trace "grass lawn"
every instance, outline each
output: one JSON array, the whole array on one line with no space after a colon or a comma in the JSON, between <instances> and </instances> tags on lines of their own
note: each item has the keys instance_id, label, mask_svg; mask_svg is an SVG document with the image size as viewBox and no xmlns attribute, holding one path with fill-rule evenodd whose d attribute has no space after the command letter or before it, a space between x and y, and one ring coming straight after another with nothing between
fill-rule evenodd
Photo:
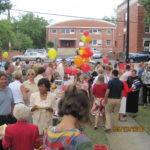
<instances>
[{"instance_id":1,"label":"grass lawn","mask_svg":"<svg viewBox=\"0 0 150 150\"><path fill-rule=\"evenodd\" d=\"M108 146L108 147L110 150L110 146L108 140L106 136L106 134L102 128L103 127L98 126L100 127L96 130L95 131L92 125L91 126L89 125L85 125L84 132L86 136L87 136L92 140L93 146L96 145L104 145Z\"/></svg>"},{"instance_id":2,"label":"grass lawn","mask_svg":"<svg viewBox=\"0 0 150 150\"><path fill-rule=\"evenodd\" d=\"M135 119L135 120L140 126L144 127L145 131L150 135L150 106L147 107L147 109L145 109L141 106L139 106L139 110L138 115Z\"/></svg>"}]
</instances>

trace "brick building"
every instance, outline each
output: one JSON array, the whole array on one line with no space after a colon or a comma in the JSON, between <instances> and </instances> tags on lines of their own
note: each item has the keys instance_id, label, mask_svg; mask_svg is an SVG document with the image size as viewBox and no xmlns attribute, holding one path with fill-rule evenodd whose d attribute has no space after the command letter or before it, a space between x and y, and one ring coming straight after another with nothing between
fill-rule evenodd
<instances>
[{"instance_id":1,"label":"brick building","mask_svg":"<svg viewBox=\"0 0 150 150\"><path fill-rule=\"evenodd\" d=\"M145 25L144 22L144 8L139 4L138 0L130 0L130 31L129 35L130 39L129 48L129 52L136 53L136 52L145 51L150 51L150 26ZM117 37L117 50L120 51L125 51L126 44L126 40L127 22L126 24L127 18L127 0L124 0L124 2L118 6L117 11L117 21L118 19L117 26L117 31L116 29Z\"/></svg>"},{"instance_id":2,"label":"brick building","mask_svg":"<svg viewBox=\"0 0 150 150\"><path fill-rule=\"evenodd\" d=\"M46 31L47 41L51 41L55 43L60 54L69 55L75 54L75 51L80 48L78 47L84 46L80 39L83 34L85 30L88 30L90 34L91 42L89 45L92 49L95 49L106 52L111 51L112 51L115 46L115 32L116 28L115 24L104 21L86 20L70 20L72 21L67 21L59 23L52 25L50 25L46 27Z\"/></svg>"}]
</instances>

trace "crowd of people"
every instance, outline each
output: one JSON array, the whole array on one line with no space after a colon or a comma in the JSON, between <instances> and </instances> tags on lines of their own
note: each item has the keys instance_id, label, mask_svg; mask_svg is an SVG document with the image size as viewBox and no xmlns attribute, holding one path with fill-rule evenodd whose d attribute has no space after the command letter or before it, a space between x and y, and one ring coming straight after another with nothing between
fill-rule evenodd
<instances>
[{"instance_id":1,"label":"crowd of people","mask_svg":"<svg viewBox=\"0 0 150 150\"><path fill-rule=\"evenodd\" d=\"M95 65L91 66L91 70L87 73L83 73L81 69L76 67L73 61L70 65L66 64L66 60L64 58L58 65L55 61L48 64L41 63L33 64L28 61L22 64L19 61L14 64L11 62L6 62L5 67L5 72L0 71L0 125L8 124L7 125L4 135L0 135L3 137L0 141L0 150L11 148L13 150L34 150L35 148L49 150L64 149L73 150L71 149L86 150L92 150L92 142L80 129L84 122L91 124L91 118L93 118L93 130L97 130L100 126L99 123L99 119L101 119L101 127L107 132L111 132L114 127L118 126L118 121L127 121L127 112L132 113L132 117L136 117L138 114L138 104L143 105L144 108L147 108L147 104L150 103L150 65L147 63L142 63L138 66L133 64L127 64L123 72L120 71L119 64L112 65L111 63L103 64L99 62ZM69 74L65 71L69 67L73 69L77 68L79 70L74 74Z\"/></svg>"}]
</instances>

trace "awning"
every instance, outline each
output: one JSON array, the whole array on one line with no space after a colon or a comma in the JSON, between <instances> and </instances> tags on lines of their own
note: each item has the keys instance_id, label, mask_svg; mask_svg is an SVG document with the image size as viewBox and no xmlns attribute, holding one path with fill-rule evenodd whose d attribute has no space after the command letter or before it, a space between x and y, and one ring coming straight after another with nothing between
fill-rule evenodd
<instances>
[{"instance_id":1,"label":"awning","mask_svg":"<svg viewBox=\"0 0 150 150\"><path fill-rule=\"evenodd\" d=\"M77 40L77 38L57 38L60 40Z\"/></svg>"}]
</instances>

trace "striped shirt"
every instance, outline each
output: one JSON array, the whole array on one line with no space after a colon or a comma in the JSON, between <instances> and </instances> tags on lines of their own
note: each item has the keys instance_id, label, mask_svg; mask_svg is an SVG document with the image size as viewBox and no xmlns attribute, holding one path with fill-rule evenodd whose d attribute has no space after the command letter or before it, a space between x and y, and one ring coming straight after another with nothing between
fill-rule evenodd
<instances>
[{"instance_id":1,"label":"striped shirt","mask_svg":"<svg viewBox=\"0 0 150 150\"><path fill-rule=\"evenodd\" d=\"M69 129L61 131L57 131L56 132L55 127L52 127L46 134L44 140L45 149L43 150L92 150L92 144L90 139L83 134L77 129Z\"/></svg>"}]
</instances>

